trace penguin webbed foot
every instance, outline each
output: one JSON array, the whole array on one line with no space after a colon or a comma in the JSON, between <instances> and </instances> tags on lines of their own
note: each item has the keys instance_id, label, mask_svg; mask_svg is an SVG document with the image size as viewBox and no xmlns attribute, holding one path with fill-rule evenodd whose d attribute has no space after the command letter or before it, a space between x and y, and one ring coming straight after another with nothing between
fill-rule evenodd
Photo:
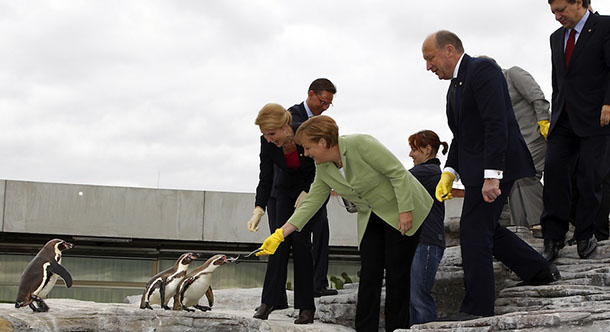
<instances>
[{"instance_id":1,"label":"penguin webbed foot","mask_svg":"<svg viewBox=\"0 0 610 332\"><path fill-rule=\"evenodd\" d=\"M29 306L34 312L46 312L50 309L49 308L41 297L34 295L32 295L33 302L30 303Z\"/></svg>"},{"instance_id":2,"label":"penguin webbed foot","mask_svg":"<svg viewBox=\"0 0 610 332\"><path fill-rule=\"evenodd\" d=\"M194 309L190 309L186 307L183 307L183 311L184 310L188 312L195 312L195 310Z\"/></svg>"},{"instance_id":3,"label":"penguin webbed foot","mask_svg":"<svg viewBox=\"0 0 610 332\"><path fill-rule=\"evenodd\" d=\"M168 307L170 306L164 305L161 307L165 310L172 310L172 308Z\"/></svg>"},{"instance_id":4,"label":"penguin webbed foot","mask_svg":"<svg viewBox=\"0 0 610 332\"><path fill-rule=\"evenodd\" d=\"M36 303L39 305L35 305L34 303L29 304L29 306L33 311L34 312L48 312L49 308L44 302L40 303Z\"/></svg>"},{"instance_id":5,"label":"penguin webbed foot","mask_svg":"<svg viewBox=\"0 0 610 332\"><path fill-rule=\"evenodd\" d=\"M153 309L148 302L144 302L140 304L140 309L148 309L153 310Z\"/></svg>"},{"instance_id":6,"label":"penguin webbed foot","mask_svg":"<svg viewBox=\"0 0 610 332\"><path fill-rule=\"evenodd\" d=\"M194 305L194 307L204 312L212 310L211 309L211 307L207 306L198 305Z\"/></svg>"}]
</instances>

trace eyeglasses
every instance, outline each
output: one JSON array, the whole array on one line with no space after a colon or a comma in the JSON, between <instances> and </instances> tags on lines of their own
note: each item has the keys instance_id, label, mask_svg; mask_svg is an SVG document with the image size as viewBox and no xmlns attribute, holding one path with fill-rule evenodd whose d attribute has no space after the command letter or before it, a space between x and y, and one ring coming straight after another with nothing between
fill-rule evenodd
<instances>
[{"instance_id":1,"label":"eyeglasses","mask_svg":"<svg viewBox=\"0 0 610 332\"><path fill-rule=\"evenodd\" d=\"M331 101L330 103L322 100L316 93L315 95L319 101L322 107L326 107L328 108L332 106L333 106L333 104Z\"/></svg>"}]
</instances>

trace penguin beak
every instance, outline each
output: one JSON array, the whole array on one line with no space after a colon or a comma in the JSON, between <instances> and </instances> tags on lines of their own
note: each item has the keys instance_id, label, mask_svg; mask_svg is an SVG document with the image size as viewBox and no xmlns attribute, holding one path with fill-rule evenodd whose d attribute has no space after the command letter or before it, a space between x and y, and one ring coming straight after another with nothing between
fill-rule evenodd
<instances>
[{"instance_id":1,"label":"penguin beak","mask_svg":"<svg viewBox=\"0 0 610 332\"><path fill-rule=\"evenodd\" d=\"M16 302L15 304L15 308L19 308L23 306L24 304L24 302Z\"/></svg>"},{"instance_id":2,"label":"penguin beak","mask_svg":"<svg viewBox=\"0 0 610 332\"><path fill-rule=\"evenodd\" d=\"M72 243L66 242L64 240L63 244L64 250L65 250L73 248L74 245Z\"/></svg>"},{"instance_id":3,"label":"penguin beak","mask_svg":"<svg viewBox=\"0 0 610 332\"><path fill-rule=\"evenodd\" d=\"M236 263L237 265L238 261L238 260L240 256L239 255L235 257L230 257L226 258L226 262L229 263Z\"/></svg>"},{"instance_id":4,"label":"penguin beak","mask_svg":"<svg viewBox=\"0 0 610 332\"><path fill-rule=\"evenodd\" d=\"M198 258L203 257L203 254L201 253L195 253L194 256Z\"/></svg>"}]
</instances>

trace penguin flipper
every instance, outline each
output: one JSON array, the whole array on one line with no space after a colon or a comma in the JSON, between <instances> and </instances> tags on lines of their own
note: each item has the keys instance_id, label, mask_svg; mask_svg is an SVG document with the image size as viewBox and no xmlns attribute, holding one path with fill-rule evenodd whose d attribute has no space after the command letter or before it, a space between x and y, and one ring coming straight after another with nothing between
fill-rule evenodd
<instances>
[{"instance_id":1,"label":"penguin flipper","mask_svg":"<svg viewBox=\"0 0 610 332\"><path fill-rule=\"evenodd\" d=\"M210 286L206 292L206 296L210 307L212 307L214 303L214 297L213 292L211 286Z\"/></svg>"},{"instance_id":2,"label":"penguin flipper","mask_svg":"<svg viewBox=\"0 0 610 332\"><path fill-rule=\"evenodd\" d=\"M49 270L54 273L58 274L65 282L65 283L68 289L72 286L72 278L70 274L65 267L64 267L58 263L54 260L50 260L50 265Z\"/></svg>"}]
</instances>

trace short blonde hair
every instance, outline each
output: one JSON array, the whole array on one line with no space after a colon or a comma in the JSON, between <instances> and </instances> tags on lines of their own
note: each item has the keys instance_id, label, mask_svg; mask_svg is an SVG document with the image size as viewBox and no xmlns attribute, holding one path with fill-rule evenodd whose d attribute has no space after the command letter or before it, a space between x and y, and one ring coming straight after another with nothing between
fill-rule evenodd
<instances>
[{"instance_id":1,"label":"short blonde hair","mask_svg":"<svg viewBox=\"0 0 610 332\"><path fill-rule=\"evenodd\" d=\"M279 104L272 103L268 103L260 110L254 123L259 126L261 130L275 130L281 128L286 125L290 125L292 121L292 114Z\"/></svg>"},{"instance_id":2,"label":"short blonde hair","mask_svg":"<svg viewBox=\"0 0 610 332\"><path fill-rule=\"evenodd\" d=\"M303 123L298 129L295 135L295 141L301 145L307 141L311 141L317 143L323 138L327 144L326 148L330 148L338 144L338 127L335 121L331 117L324 115L321 115L312 117Z\"/></svg>"}]
</instances>

